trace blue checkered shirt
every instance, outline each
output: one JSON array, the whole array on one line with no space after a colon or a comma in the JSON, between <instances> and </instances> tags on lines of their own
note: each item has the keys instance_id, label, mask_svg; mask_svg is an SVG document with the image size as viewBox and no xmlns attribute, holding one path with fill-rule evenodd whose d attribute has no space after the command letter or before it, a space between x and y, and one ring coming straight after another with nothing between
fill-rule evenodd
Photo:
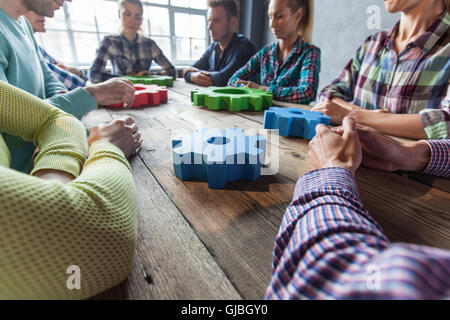
<instances>
[{"instance_id":1,"label":"blue checkered shirt","mask_svg":"<svg viewBox=\"0 0 450 320\"><path fill-rule=\"evenodd\" d=\"M39 46L40 52L44 58L49 68L52 72L56 79L63 83L68 90L71 91L77 88L86 86L87 72L82 70L83 78L78 77L78 76L63 69L57 66L57 62L46 50Z\"/></svg>"}]
</instances>

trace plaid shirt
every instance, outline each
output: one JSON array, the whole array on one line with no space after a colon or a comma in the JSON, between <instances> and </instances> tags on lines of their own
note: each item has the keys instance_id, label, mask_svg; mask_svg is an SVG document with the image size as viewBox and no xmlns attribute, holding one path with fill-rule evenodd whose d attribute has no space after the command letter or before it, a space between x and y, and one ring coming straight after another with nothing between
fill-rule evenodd
<instances>
[{"instance_id":1,"label":"plaid shirt","mask_svg":"<svg viewBox=\"0 0 450 320\"><path fill-rule=\"evenodd\" d=\"M450 299L450 251L412 244L390 242L384 234L381 228L365 209L360 199L354 178L348 170L341 168L328 168L311 172L301 177L296 187L293 201L286 211L280 230L275 242L273 261L272 279L266 293L265 299ZM432 158L426 173L450 177L450 140L428 141L432 151Z\"/></svg>"},{"instance_id":2,"label":"plaid shirt","mask_svg":"<svg viewBox=\"0 0 450 320\"><path fill-rule=\"evenodd\" d=\"M138 34L134 41L130 41L122 35L115 35L105 36L101 42L97 51L97 55L90 69L90 73L89 77L92 83L97 83L102 82L117 76L124 76L131 73L136 73L140 71L150 71L153 59L162 67L162 71L156 72L152 72L152 74L168 75L176 78L177 74L175 67L173 66L153 40ZM104 70L109 59L112 64L112 74Z\"/></svg>"},{"instance_id":3,"label":"plaid shirt","mask_svg":"<svg viewBox=\"0 0 450 320\"><path fill-rule=\"evenodd\" d=\"M279 45L278 43L266 46L250 59L248 63L234 74L228 83L231 86L237 86L236 81L241 80L252 81L263 86L268 86L273 95L275 100L307 104L315 100L318 89L320 68L320 49L305 42L299 37L292 51L282 64L279 63L278 53Z\"/></svg>"},{"instance_id":4,"label":"plaid shirt","mask_svg":"<svg viewBox=\"0 0 450 320\"><path fill-rule=\"evenodd\" d=\"M82 71L83 74L83 78L78 77L78 76L63 69L57 66L57 61L50 55L46 51L46 50L39 46L40 52L44 58L49 68L57 79L65 85L69 91L71 91L77 88L86 86L87 75L87 71Z\"/></svg>"},{"instance_id":5,"label":"plaid shirt","mask_svg":"<svg viewBox=\"0 0 450 320\"><path fill-rule=\"evenodd\" d=\"M338 77L328 86L323 89L319 95L320 100L338 97L366 109L386 109L393 113L420 113L423 126L430 139L450 138L450 94L449 90L450 68L450 15L446 12L413 42L409 44L398 56L394 46L394 39L399 27L399 22L392 30L378 33L368 38L358 50L355 58L350 61Z\"/></svg>"}]
</instances>

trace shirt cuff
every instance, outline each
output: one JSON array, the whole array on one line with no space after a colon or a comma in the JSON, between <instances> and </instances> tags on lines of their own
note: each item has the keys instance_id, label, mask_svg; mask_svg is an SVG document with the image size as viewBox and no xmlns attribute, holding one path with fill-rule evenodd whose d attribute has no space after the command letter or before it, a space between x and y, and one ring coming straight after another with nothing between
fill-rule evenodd
<instances>
[{"instance_id":1,"label":"shirt cuff","mask_svg":"<svg viewBox=\"0 0 450 320\"><path fill-rule=\"evenodd\" d=\"M331 168L326 168L312 171L302 176L297 183L294 194L294 200L299 198L301 195L315 191L319 189L323 190L327 189L334 190L337 188L345 190L349 192L359 199L359 194L354 177L350 171L346 169L338 167L333 167Z\"/></svg>"},{"instance_id":2,"label":"shirt cuff","mask_svg":"<svg viewBox=\"0 0 450 320\"><path fill-rule=\"evenodd\" d=\"M450 140L429 140L425 142L430 146L431 152L431 158L429 163L427 167L423 172L423 173L436 176L445 177L450 177Z\"/></svg>"},{"instance_id":3,"label":"shirt cuff","mask_svg":"<svg viewBox=\"0 0 450 320\"><path fill-rule=\"evenodd\" d=\"M71 114L80 120L85 115L91 111L97 108L97 102L93 96L84 88L78 88L74 90L62 95L58 95L51 98L47 99L47 102L70 114Z\"/></svg>"},{"instance_id":4,"label":"shirt cuff","mask_svg":"<svg viewBox=\"0 0 450 320\"><path fill-rule=\"evenodd\" d=\"M121 163L127 167L131 172L131 167L122 150L116 146L108 142L102 141L97 141L90 146L88 159L85 164L85 167L91 164L96 161L103 159L112 159Z\"/></svg>"},{"instance_id":5,"label":"shirt cuff","mask_svg":"<svg viewBox=\"0 0 450 320\"><path fill-rule=\"evenodd\" d=\"M450 115L449 110L441 109L425 109L420 112L420 116L421 122L428 137L428 139L445 139L450 137Z\"/></svg>"}]
</instances>

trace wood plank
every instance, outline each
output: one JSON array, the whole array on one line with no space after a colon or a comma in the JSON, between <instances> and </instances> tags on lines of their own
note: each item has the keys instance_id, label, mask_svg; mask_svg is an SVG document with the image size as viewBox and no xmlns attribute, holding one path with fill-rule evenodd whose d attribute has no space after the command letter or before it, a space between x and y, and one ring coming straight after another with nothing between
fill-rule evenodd
<instances>
[{"instance_id":1,"label":"wood plank","mask_svg":"<svg viewBox=\"0 0 450 320\"><path fill-rule=\"evenodd\" d=\"M123 284L96 297L98 299L129 299L133 300L146 299L200 299L205 300L212 299L229 300L242 299L239 294L179 211L170 200L146 167L140 158L136 157L132 162L133 174L138 192L138 237L134 265L129 277Z\"/></svg>"}]
</instances>

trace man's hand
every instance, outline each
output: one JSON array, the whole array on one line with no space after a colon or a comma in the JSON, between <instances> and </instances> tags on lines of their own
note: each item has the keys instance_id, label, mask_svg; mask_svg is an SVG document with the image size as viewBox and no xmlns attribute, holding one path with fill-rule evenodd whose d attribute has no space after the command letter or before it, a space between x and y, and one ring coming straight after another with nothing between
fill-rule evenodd
<instances>
[{"instance_id":1,"label":"man's hand","mask_svg":"<svg viewBox=\"0 0 450 320\"><path fill-rule=\"evenodd\" d=\"M192 72L196 72L200 71L200 70L194 67L189 67L185 69L184 69L182 74L183 78L187 73Z\"/></svg>"},{"instance_id":2,"label":"man's hand","mask_svg":"<svg viewBox=\"0 0 450 320\"><path fill-rule=\"evenodd\" d=\"M431 157L431 151L427 143L423 141L400 142L393 139L374 129L362 125L358 125L358 133L363 153L362 165L371 168L384 171L396 171L400 170L409 171L415 171L419 172L424 170L427 166ZM335 133L342 134L344 129L341 127L332 129Z\"/></svg>"},{"instance_id":3,"label":"man's hand","mask_svg":"<svg viewBox=\"0 0 450 320\"><path fill-rule=\"evenodd\" d=\"M309 161L313 169L319 169L333 167L341 167L347 169L354 175L357 168L361 165L362 155L361 146L357 132L355 118L347 117L343 119L342 135L334 132L326 126L321 124L316 127L316 137L310 142L308 155Z\"/></svg>"},{"instance_id":4,"label":"man's hand","mask_svg":"<svg viewBox=\"0 0 450 320\"><path fill-rule=\"evenodd\" d=\"M205 71L200 71L196 72L193 72L191 75L191 82L203 86L208 87L213 85L212 79L209 73Z\"/></svg>"},{"instance_id":5,"label":"man's hand","mask_svg":"<svg viewBox=\"0 0 450 320\"><path fill-rule=\"evenodd\" d=\"M341 125L345 117L349 116L353 116L355 111L360 109L362 109L344 101L339 101L336 99L331 100L327 100L323 101L316 105L310 110L315 111L323 113L323 114L330 117L331 124L336 125Z\"/></svg>"},{"instance_id":6,"label":"man's hand","mask_svg":"<svg viewBox=\"0 0 450 320\"><path fill-rule=\"evenodd\" d=\"M119 119L107 124L101 124L92 128L88 141L89 146L98 141L105 141L113 144L122 150L127 158L135 155L138 149L141 148L143 141L135 121L132 117L124 117L126 118Z\"/></svg>"},{"instance_id":7,"label":"man's hand","mask_svg":"<svg viewBox=\"0 0 450 320\"><path fill-rule=\"evenodd\" d=\"M263 86L260 85L252 81L249 81L240 80L236 81L236 84L241 85L242 85L247 88L258 89L265 90L263 91L268 91L269 87Z\"/></svg>"},{"instance_id":8,"label":"man's hand","mask_svg":"<svg viewBox=\"0 0 450 320\"><path fill-rule=\"evenodd\" d=\"M98 84L89 86L85 88L96 100L98 105L103 106L113 105L124 102L123 108L131 108L134 100L135 89L133 85L130 81L123 79L117 78L114 78Z\"/></svg>"}]
</instances>

